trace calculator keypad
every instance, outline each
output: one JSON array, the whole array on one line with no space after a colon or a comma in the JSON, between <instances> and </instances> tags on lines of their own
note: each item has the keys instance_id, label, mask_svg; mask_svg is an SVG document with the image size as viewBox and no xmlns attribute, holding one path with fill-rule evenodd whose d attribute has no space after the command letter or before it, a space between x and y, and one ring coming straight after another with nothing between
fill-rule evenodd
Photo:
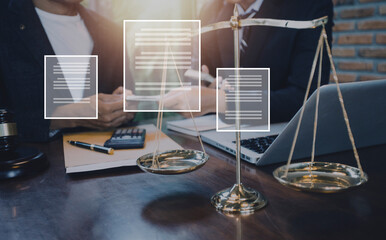
<instances>
[{"instance_id":1,"label":"calculator keypad","mask_svg":"<svg viewBox=\"0 0 386 240\"><path fill-rule=\"evenodd\" d=\"M127 128L125 129L117 129L109 140L105 142L104 146L106 147L110 147L116 149L128 149L139 148L143 148L145 139L146 131L145 129L135 128Z\"/></svg>"}]
</instances>

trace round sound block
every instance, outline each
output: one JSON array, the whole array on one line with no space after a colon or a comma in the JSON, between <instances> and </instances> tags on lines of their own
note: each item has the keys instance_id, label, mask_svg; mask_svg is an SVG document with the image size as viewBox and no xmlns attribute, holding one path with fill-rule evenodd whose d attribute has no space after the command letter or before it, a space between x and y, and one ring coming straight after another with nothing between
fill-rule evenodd
<instances>
[{"instance_id":1,"label":"round sound block","mask_svg":"<svg viewBox=\"0 0 386 240\"><path fill-rule=\"evenodd\" d=\"M33 175L47 168L49 164L45 155L45 154L34 148L30 147L18 147L15 151L8 153L0 153L0 179L6 179L18 177L22 176Z\"/></svg>"}]
</instances>

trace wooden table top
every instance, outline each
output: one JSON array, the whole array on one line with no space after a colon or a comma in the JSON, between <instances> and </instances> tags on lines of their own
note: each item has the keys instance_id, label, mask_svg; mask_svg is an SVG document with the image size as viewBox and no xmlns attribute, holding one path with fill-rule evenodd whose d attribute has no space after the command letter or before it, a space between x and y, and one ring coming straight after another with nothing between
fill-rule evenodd
<instances>
[{"instance_id":1,"label":"wooden table top","mask_svg":"<svg viewBox=\"0 0 386 240\"><path fill-rule=\"evenodd\" d=\"M35 177L0 181L0 239L50 239L136 239L179 239L245 239L383 239L386 226L386 160L386 145L377 146L359 150L363 168L369 176L369 182L358 188L335 194L323 194L300 192L289 189L278 183L272 176L272 171L282 164L258 168L248 163L242 163L242 181L244 185L260 191L268 200L268 206L250 216L234 217L226 216L216 211L210 204L210 197L218 191L231 186L235 183L235 158L205 144L210 159L204 167L192 173L172 176L155 175L142 172L136 167L128 167L103 171L70 175L65 174L62 141L58 140L47 144L36 144L37 147L47 154L51 165L49 169ZM320 161L332 161L345 162L355 166L355 161L351 151L316 158ZM166 132L176 141L186 148L200 149L197 139L176 133Z\"/></svg>"}]
</instances>

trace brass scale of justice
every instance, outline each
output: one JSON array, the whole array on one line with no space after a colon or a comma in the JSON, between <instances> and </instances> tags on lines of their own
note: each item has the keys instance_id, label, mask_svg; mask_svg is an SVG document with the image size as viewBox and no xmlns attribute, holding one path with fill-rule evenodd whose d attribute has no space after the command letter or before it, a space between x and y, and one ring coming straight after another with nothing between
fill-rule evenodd
<instances>
[{"instance_id":1,"label":"brass scale of justice","mask_svg":"<svg viewBox=\"0 0 386 240\"><path fill-rule=\"evenodd\" d=\"M328 20L328 16L308 21L300 21L254 18L240 19L236 5L230 20L216 23L203 27L201 33L205 33L221 29L232 28L234 35L234 64L238 83L240 63L239 58L239 29L248 26L265 26L295 29L314 29L322 27L309 78L299 119L286 165L278 168L272 174L281 184L297 190L328 193L341 191L351 187L358 186L367 182L368 177L362 168L342 96L332 56L325 29L325 25ZM339 100L347 130L358 168L338 163L322 162L314 162L315 147L318 118L319 96L321 81L322 64L319 64L316 94L316 102L311 157L311 161L291 164L291 162L300 128L305 107L318 60L322 61L324 44L326 47L333 74L333 78L336 85ZM241 160L240 131L240 119L236 118L236 184L229 188L216 193L211 199L212 204L218 210L228 214L249 214L264 207L267 203L266 198L259 192L251 188L244 187L241 181ZM200 168L208 161L209 157L206 153L195 122L192 113L190 113L203 151L191 150L174 150L158 153L158 147L152 152L137 159L137 165L144 171L157 174L178 174L190 172ZM165 93L166 69L162 73L161 96L159 103L159 110L163 109L163 97ZM156 138L159 144L163 113L158 111ZM239 99L239 85L236 83L236 99ZM235 108L237 114L240 109L240 103L236 101ZM182 87L181 78L176 67L178 77ZM168 57L165 53L164 67ZM165 50L172 52L168 46ZM188 102L185 94L187 105L191 110Z\"/></svg>"}]
</instances>

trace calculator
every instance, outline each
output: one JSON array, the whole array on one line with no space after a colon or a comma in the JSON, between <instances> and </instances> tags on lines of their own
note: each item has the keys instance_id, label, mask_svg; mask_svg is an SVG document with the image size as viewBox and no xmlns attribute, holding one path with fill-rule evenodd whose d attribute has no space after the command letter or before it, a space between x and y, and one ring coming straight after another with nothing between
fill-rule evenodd
<instances>
[{"instance_id":1,"label":"calculator","mask_svg":"<svg viewBox=\"0 0 386 240\"><path fill-rule=\"evenodd\" d=\"M111 138L104 143L104 147L107 147L115 149L132 149L143 148L144 146L145 139L146 133L146 129L134 128L122 128L124 129L119 129L115 130Z\"/></svg>"}]
</instances>

